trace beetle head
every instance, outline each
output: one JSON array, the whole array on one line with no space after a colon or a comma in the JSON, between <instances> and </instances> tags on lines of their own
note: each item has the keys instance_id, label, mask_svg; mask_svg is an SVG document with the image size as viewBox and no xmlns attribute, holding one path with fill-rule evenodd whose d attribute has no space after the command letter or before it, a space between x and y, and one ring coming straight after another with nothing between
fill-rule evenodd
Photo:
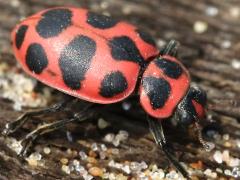
<instances>
[{"instance_id":1,"label":"beetle head","mask_svg":"<svg viewBox=\"0 0 240 180\"><path fill-rule=\"evenodd\" d=\"M207 100L207 97L205 91L196 86L191 86L187 94L186 95L179 104L177 108L178 122L180 124L184 126L188 126L196 122L197 122L205 117L205 108Z\"/></svg>"},{"instance_id":2,"label":"beetle head","mask_svg":"<svg viewBox=\"0 0 240 180\"><path fill-rule=\"evenodd\" d=\"M205 142L202 137L200 121L204 119L205 117L205 108L207 100L207 96L205 92L200 88L196 86L191 86L187 94L186 95L179 104L177 108L175 118L174 118L180 126L185 127L194 126L198 134L198 138L200 142L207 151L210 151L213 147L211 143Z\"/></svg>"}]
</instances>

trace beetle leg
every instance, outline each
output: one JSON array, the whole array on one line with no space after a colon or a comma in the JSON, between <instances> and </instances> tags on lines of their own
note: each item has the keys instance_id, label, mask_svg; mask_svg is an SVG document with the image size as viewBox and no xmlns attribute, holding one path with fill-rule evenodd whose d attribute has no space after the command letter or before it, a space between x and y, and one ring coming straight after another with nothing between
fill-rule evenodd
<instances>
[{"instance_id":1,"label":"beetle leg","mask_svg":"<svg viewBox=\"0 0 240 180\"><path fill-rule=\"evenodd\" d=\"M6 136L12 133L13 133L27 122L27 121L33 117L41 115L43 115L60 111L65 108L68 104L74 100L71 96L68 97L62 101L58 103L44 109L35 111L30 111L23 114L16 120L12 122L6 124L4 130L3 129L2 134Z\"/></svg>"},{"instance_id":2,"label":"beetle leg","mask_svg":"<svg viewBox=\"0 0 240 180\"><path fill-rule=\"evenodd\" d=\"M202 136L202 128L200 124L199 125L199 121L197 117L196 119L196 122L194 123L196 131L197 131L198 135L199 142L201 143L205 150L209 152L214 148L214 144L211 143L204 140Z\"/></svg>"},{"instance_id":3,"label":"beetle leg","mask_svg":"<svg viewBox=\"0 0 240 180\"><path fill-rule=\"evenodd\" d=\"M171 40L162 50L161 48L160 55L169 55L175 57L177 56L177 50L179 43L177 41L173 40Z\"/></svg>"},{"instance_id":4,"label":"beetle leg","mask_svg":"<svg viewBox=\"0 0 240 180\"><path fill-rule=\"evenodd\" d=\"M165 153L167 157L170 161L175 167L176 169L180 171L182 175L186 178L189 178L189 174L187 172L183 167L178 161L174 155L172 154L168 144L164 135L164 132L162 126L161 121L159 121L150 117L146 118L148 119L149 127L152 134L157 145L159 145L162 149L164 153Z\"/></svg>"},{"instance_id":5,"label":"beetle leg","mask_svg":"<svg viewBox=\"0 0 240 180\"><path fill-rule=\"evenodd\" d=\"M75 121L82 122L88 119L93 116L94 112L92 111L85 111L90 107L88 106L87 108L82 111L75 114L74 115L72 118L69 118L58 121L51 123L45 124L41 126L29 133L22 139L20 141L23 147L18 155L22 157L26 156L27 153L29 148L31 147L33 143L38 137L50 132L54 131L65 126L66 125Z\"/></svg>"}]
</instances>

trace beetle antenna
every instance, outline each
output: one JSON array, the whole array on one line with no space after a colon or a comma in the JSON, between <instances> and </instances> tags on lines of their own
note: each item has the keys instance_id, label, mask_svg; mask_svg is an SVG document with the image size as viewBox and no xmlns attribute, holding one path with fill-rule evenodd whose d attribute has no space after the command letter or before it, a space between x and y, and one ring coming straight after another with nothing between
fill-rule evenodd
<instances>
[{"instance_id":1,"label":"beetle antenna","mask_svg":"<svg viewBox=\"0 0 240 180\"><path fill-rule=\"evenodd\" d=\"M199 142L203 145L204 149L209 152L214 148L214 144L211 143L204 140L202 136L202 128L200 124L199 123L199 119L197 118L195 118L196 120L194 124L195 125L195 129L197 130Z\"/></svg>"},{"instance_id":2,"label":"beetle antenna","mask_svg":"<svg viewBox=\"0 0 240 180\"><path fill-rule=\"evenodd\" d=\"M178 42L174 40L170 40L168 44L160 51L160 55L169 55L175 57L177 56L177 49L179 45L179 42Z\"/></svg>"}]
</instances>

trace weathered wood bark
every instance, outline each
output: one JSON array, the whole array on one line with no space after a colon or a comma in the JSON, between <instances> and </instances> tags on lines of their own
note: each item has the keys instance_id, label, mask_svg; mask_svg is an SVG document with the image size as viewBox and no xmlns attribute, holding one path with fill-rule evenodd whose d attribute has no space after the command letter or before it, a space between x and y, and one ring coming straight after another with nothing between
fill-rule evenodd
<instances>
[{"instance_id":1,"label":"weathered wood bark","mask_svg":"<svg viewBox=\"0 0 240 180\"><path fill-rule=\"evenodd\" d=\"M181 44L179 51L179 56L190 71L193 81L207 91L209 102L209 113L219 126L223 134L228 134L236 139L240 136L239 132L240 126L238 122L240 115L240 77L239 73L240 55L240 23L239 19L240 15L240 2L236 0L223 1L215 0L196 1L194 0L131 0L95 0L63 0L53 1L31 0L0 0L0 63L3 62L16 66L15 59L11 51L10 38L10 31L21 18L48 7L69 5L88 8L99 13L108 13L120 20L126 20L142 28L151 33L160 46L162 41L167 41L171 39L177 39ZM33 169L25 163L20 161L13 152L7 148L3 137L0 135L0 179L64 179L77 178L78 176L73 174L67 175L62 172L59 164L59 160L68 148L79 150L85 147L76 143L69 143L65 138L64 129L56 134L53 133L49 136L41 138L37 147L41 148L47 145L51 146L54 151L46 161L46 166ZM156 163L163 168L168 164L166 158L162 158L162 152L156 149L153 140L149 134L144 119L133 113L129 112L128 116L121 113L107 113L104 118L112 122L114 131L118 129L126 129L130 134L130 139L120 146L120 154L112 158L116 160L127 160L142 161ZM201 146L191 138L187 138L186 134L177 134L175 130L167 125L168 131L167 130L168 139L172 141L177 152L185 152L180 161L188 163L202 161L204 165L204 170L208 168L214 170L220 166L214 161L209 160L213 153L200 150ZM83 128L85 133L81 133L77 138L92 142L101 142L102 137L101 133L97 133L96 127L94 123L86 123L83 125L70 127L73 132L77 132ZM1 98L0 103L0 126L2 130L5 123L17 118L20 113L13 110L11 102ZM233 156L240 158L239 148L227 148L218 140L215 147L221 151L228 149ZM197 33L193 26L200 23L201 28L207 28L205 32L201 33ZM101 161L103 167L107 167L107 161ZM222 164L221 167L228 169L227 165ZM20 130L19 133L21 135L25 132ZM207 15L212 12L216 14ZM138 118L144 121L137 121ZM131 149L131 151L126 151L126 149ZM215 10L211 11L214 6Z\"/></svg>"}]
</instances>

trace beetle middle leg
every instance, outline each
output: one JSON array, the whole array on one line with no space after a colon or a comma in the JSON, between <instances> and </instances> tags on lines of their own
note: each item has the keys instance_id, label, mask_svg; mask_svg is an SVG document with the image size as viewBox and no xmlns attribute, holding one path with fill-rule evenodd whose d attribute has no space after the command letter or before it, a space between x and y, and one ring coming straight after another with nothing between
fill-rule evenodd
<instances>
[{"instance_id":1,"label":"beetle middle leg","mask_svg":"<svg viewBox=\"0 0 240 180\"><path fill-rule=\"evenodd\" d=\"M178 170L179 170L184 177L189 179L189 175L182 165L180 164L176 158L172 153L170 147L169 149L169 145L166 140L162 126L161 122L160 121L156 119L152 119L151 117L147 117L149 125L150 130L153 136L156 143L156 144L160 146L167 157L170 161L176 168Z\"/></svg>"},{"instance_id":2,"label":"beetle middle leg","mask_svg":"<svg viewBox=\"0 0 240 180\"><path fill-rule=\"evenodd\" d=\"M2 134L6 136L10 134L15 132L18 129L24 125L27 121L33 117L37 116L44 115L56 112L58 112L66 108L66 106L75 100L76 99L69 96L68 95L65 99L60 102L55 104L51 106L40 110L32 111L27 112L23 114L16 120L12 122L6 124L4 130L3 128Z\"/></svg>"}]
</instances>

